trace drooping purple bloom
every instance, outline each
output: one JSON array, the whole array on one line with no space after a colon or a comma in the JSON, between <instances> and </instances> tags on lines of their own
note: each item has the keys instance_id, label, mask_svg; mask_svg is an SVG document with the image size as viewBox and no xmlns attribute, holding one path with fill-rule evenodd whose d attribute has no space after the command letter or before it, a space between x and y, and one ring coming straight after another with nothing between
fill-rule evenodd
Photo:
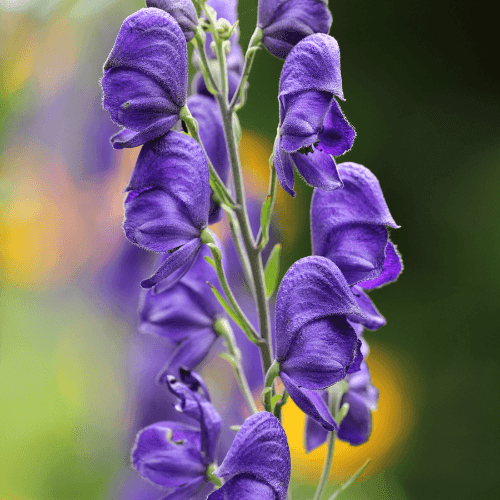
<instances>
[{"instance_id":1,"label":"drooping purple bloom","mask_svg":"<svg viewBox=\"0 0 500 500\"><path fill-rule=\"evenodd\" d=\"M291 464L290 453L286 435L278 419L273 415L267 412L260 412L248 418L238 432L224 460L215 473L219 477L232 476L221 488L210 495L208 500L271 500L286 500L287 493L291 472Z\"/></svg>"},{"instance_id":2,"label":"drooping purple bloom","mask_svg":"<svg viewBox=\"0 0 500 500\"><path fill-rule=\"evenodd\" d=\"M192 268L174 285L156 294L152 289L144 291L140 308L140 323L139 328L142 333L157 335L168 340L177 346L163 368L161 378L169 374L177 373L180 366L190 369L196 368L207 356L219 337L214 329L214 323L217 318L224 315L224 310L206 284L207 280L215 286L219 283L215 270L206 262L204 257L210 254L208 247L200 251Z\"/></svg>"},{"instance_id":3,"label":"drooping purple bloom","mask_svg":"<svg viewBox=\"0 0 500 500\"><path fill-rule=\"evenodd\" d=\"M315 33L328 33L331 27L332 19L327 0L259 0L258 13L258 25L263 31L263 37L262 42L269 52L278 58L285 59L294 46L304 38Z\"/></svg>"},{"instance_id":4,"label":"drooping purple bloom","mask_svg":"<svg viewBox=\"0 0 500 500\"><path fill-rule=\"evenodd\" d=\"M163 286L170 285L182 277L192 264L202 244L201 233L207 226L210 194L208 165L202 149L194 139L182 133L172 131L164 136L143 146L130 181L126 189L124 230L127 237L132 242L149 250L164 253L160 267L153 276L140 284L145 288L149 288L170 276L169 280Z\"/></svg>"},{"instance_id":5,"label":"drooping purple bloom","mask_svg":"<svg viewBox=\"0 0 500 500\"><path fill-rule=\"evenodd\" d=\"M342 183L333 157L341 155L351 148L355 135L355 131L345 118L334 96L344 99L340 71L340 54L338 44L334 38L325 34L313 34L304 39L295 46L286 59L281 73L279 89L280 118L279 137L275 144L274 162L279 181L283 189L293 196L294 175L293 163L308 184L329 191L342 187Z\"/></svg>"},{"instance_id":6,"label":"drooping purple bloom","mask_svg":"<svg viewBox=\"0 0 500 500\"><path fill-rule=\"evenodd\" d=\"M196 10L191 0L146 0L147 7L158 8L168 13L176 20L183 32L187 43L194 38L198 23L198 18Z\"/></svg>"},{"instance_id":7,"label":"drooping purple bloom","mask_svg":"<svg viewBox=\"0 0 500 500\"><path fill-rule=\"evenodd\" d=\"M343 188L333 192L315 190L311 204L311 229L313 253L327 257L339 267L352 289L366 317L354 319L373 331L386 323L363 289L377 288L394 281L402 270L401 260L394 246L389 240L388 227L398 228L387 207L379 182L372 172L359 164L347 162L338 165L338 171L344 183Z\"/></svg>"},{"instance_id":8,"label":"drooping purple bloom","mask_svg":"<svg viewBox=\"0 0 500 500\"><path fill-rule=\"evenodd\" d=\"M185 105L187 97L188 69L188 60L185 36L176 20L165 11L155 8L144 8L129 16L124 22L119 32L114 46L104 66L104 74L102 85L104 95L103 106L110 114L113 121L125 128L110 139L115 148L135 147L158 138L167 133L179 119L180 109Z\"/></svg>"},{"instance_id":9,"label":"drooping purple bloom","mask_svg":"<svg viewBox=\"0 0 500 500\"><path fill-rule=\"evenodd\" d=\"M219 176L224 183L227 183L229 176L229 159L224 134L224 129L220 112L219 107L215 100L202 95L193 95L188 98L187 103L189 109L194 118L198 121L199 127L199 133L207 154ZM218 222L222 216L222 209L211 198L208 223L211 224Z\"/></svg>"},{"instance_id":10,"label":"drooping purple bloom","mask_svg":"<svg viewBox=\"0 0 500 500\"><path fill-rule=\"evenodd\" d=\"M277 349L276 358L280 365L279 375L288 392L299 408L319 422L327 429L332 430L336 428L336 424L317 390L328 387L345 378L351 365L358 365L360 343L354 330L346 319L347 315L362 315L356 300L342 274L336 265L324 257L311 256L299 260L288 270L278 290L276 306L276 341Z\"/></svg>"},{"instance_id":11,"label":"drooping purple bloom","mask_svg":"<svg viewBox=\"0 0 500 500\"><path fill-rule=\"evenodd\" d=\"M372 428L372 411L377 409L378 397L378 390L373 386L369 370L366 362L363 362L359 371L348 375L346 378L348 385L348 389L341 400L340 404L349 403L349 409L347 414L342 421L337 432L337 436L341 441L345 441L353 445L359 445L367 442L371 434ZM310 452L325 442L327 438L328 432L312 418L307 417L306 421L305 440L306 451ZM322 397L326 400L327 395L326 391L323 391Z\"/></svg>"},{"instance_id":12,"label":"drooping purple bloom","mask_svg":"<svg viewBox=\"0 0 500 500\"><path fill-rule=\"evenodd\" d=\"M198 421L199 428L171 421L158 422L143 429L138 433L132 452L132 464L142 477L163 488L170 488L169 493L160 500L191 500L195 498L204 498L213 488L213 484L207 481L207 468L213 463L218 438L221 428L221 418L212 405L205 385L200 376L192 372L180 370L180 381L171 375L167 381L168 389L180 399L175 409Z\"/></svg>"}]
</instances>

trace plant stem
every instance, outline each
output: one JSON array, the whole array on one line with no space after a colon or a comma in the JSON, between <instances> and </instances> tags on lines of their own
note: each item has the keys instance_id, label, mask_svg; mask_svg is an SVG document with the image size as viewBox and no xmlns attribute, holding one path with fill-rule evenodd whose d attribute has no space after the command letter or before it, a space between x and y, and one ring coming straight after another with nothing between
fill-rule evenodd
<instances>
[{"instance_id":1,"label":"plant stem","mask_svg":"<svg viewBox=\"0 0 500 500\"><path fill-rule=\"evenodd\" d=\"M244 106L246 99L245 85L248 79L257 49L258 49L264 33L260 27L256 27L248 46L245 56L244 65L239 83L229 106L230 111L236 111L240 109Z\"/></svg>"},{"instance_id":2,"label":"plant stem","mask_svg":"<svg viewBox=\"0 0 500 500\"><path fill-rule=\"evenodd\" d=\"M277 188L277 174L272 161L274 159L274 155L272 154L269 161L270 165L270 176L269 185L268 196L271 200L270 217L271 219L275 203ZM264 235L263 228L261 227L257 236L257 247L260 251L264 250L267 243L264 239L269 235Z\"/></svg>"},{"instance_id":3,"label":"plant stem","mask_svg":"<svg viewBox=\"0 0 500 500\"><path fill-rule=\"evenodd\" d=\"M241 352L237 346L233 331L228 321L224 318L217 318L214 323L214 330L224 338L227 350L231 357L231 363L235 371L239 386L246 402L248 408L252 414L258 412L254 399L241 363Z\"/></svg>"}]
</instances>

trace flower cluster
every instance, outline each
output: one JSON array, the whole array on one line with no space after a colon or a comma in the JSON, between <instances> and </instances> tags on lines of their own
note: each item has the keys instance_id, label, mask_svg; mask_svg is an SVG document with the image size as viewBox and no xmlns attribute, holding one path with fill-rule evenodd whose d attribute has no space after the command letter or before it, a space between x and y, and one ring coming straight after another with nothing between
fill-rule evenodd
<instances>
[{"instance_id":1,"label":"flower cluster","mask_svg":"<svg viewBox=\"0 0 500 500\"><path fill-rule=\"evenodd\" d=\"M132 464L140 475L164 490L162 500L223 499L286 500L291 471L290 450L281 422L282 410L290 397L306 415L305 441L308 452L333 436L357 446L367 441L371 432L371 413L377 406L378 392L372 383L366 359L368 351L363 329L376 330L386 323L366 292L395 281L402 269L400 257L389 237L389 228L396 228L375 175L357 163L336 163L336 158L351 149L356 134L336 100L344 100L338 42L328 34L332 19L326 0L259 0L257 25L246 53L240 49L236 0L147 0L144 8L125 19L103 70L103 106L122 129L110 139L115 149L142 146L131 179L126 188L124 230L129 241L159 255L156 272L142 282L139 331L165 340L174 347L157 377L158 384L176 398L175 408L192 422L160 421L139 431L132 453ZM240 128L236 113L245 103L249 76L257 49L262 46L284 62L279 84L279 121L270 167L269 195L262 205L260 218L246 198L238 150ZM278 184L294 197L294 168L314 190L311 206L312 255L296 261L278 282L281 244L264 254L270 239L271 218ZM217 466L219 437L223 431L223 419L212 403L203 378L194 371L219 344L226 350L220 355L232 365L250 416L239 427L221 465ZM233 239L226 249L209 227L224 217ZM187 44L192 43L194 71L189 85ZM264 411L260 411L251 389L261 386ZM315 498L320 498L326 483L322 481ZM277 377L284 386L278 394ZM262 255L268 255L265 268Z\"/></svg>"}]
</instances>

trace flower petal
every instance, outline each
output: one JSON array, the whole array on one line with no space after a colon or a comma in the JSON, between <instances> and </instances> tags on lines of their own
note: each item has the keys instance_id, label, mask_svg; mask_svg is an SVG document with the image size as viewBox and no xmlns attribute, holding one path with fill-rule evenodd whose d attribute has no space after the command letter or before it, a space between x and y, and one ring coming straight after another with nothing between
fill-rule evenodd
<instances>
[{"instance_id":1,"label":"flower petal","mask_svg":"<svg viewBox=\"0 0 500 500\"><path fill-rule=\"evenodd\" d=\"M146 0L146 4L148 7L152 7L160 9L168 13L176 20L185 36L186 42L191 41L194 37L198 22L198 17L194 6L191 0Z\"/></svg>"},{"instance_id":2,"label":"flower petal","mask_svg":"<svg viewBox=\"0 0 500 500\"><path fill-rule=\"evenodd\" d=\"M320 446L326 442L328 435L328 430L326 429L314 419L311 417L307 416L304 434L304 444L306 453L309 453Z\"/></svg>"},{"instance_id":3,"label":"flower petal","mask_svg":"<svg viewBox=\"0 0 500 500\"><path fill-rule=\"evenodd\" d=\"M309 36L299 42L290 52L285 61L280 78L279 91L279 99L282 100L283 96L294 93L301 93L308 90L324 91L343 99L342 85L340 67L340 53L337 41L331 36L322 33L318 33Z\"/></svg>"},{"instance_id":4,"label":"flower petal","mask_svg":"<svg viewBox=\"0 0 500 500\"><path fill-rule=\"evenodd\" d=\"M317 149L311 153L303 154L294 152L291 156L299 172L307 183L312 186L327 191L331 191L342 187L343 185L338 173L335 162L332 156Z\"/></svg>"},{"instance_id":5,"label":"flower petal","mask_svg":"<svg viewBox=\"0 0 500 500\"><path fill-rule=\"evenodd\" d=\"M184 273L188 271L195 259L197 254L202 245L201 239L193 239L171 253L165 255L165 259L161 265L151 277L141 282L141 286L144 288L149 288L153 287L164 280L168 278L168 286L173 286L177 280L181 279L184 274L175 271L181 271Z\"/></svg>"},{"instance_id":6,"label":"flower petal","mask_svg":"<svg viewBox=\"0 0 500 500\"><path fill-rule=\"evenodd\" d=\"M348 316L348 320L357 323L361 324L370 330L376 330L385 325L387 320L383 317L365 292L358 286L353 286L352 290L360 308L364 314L364 317Z\"/></svg>"},{"instance_id":7,"label":"flower petal","mask_svg":"<svg viewBox=\"0 0 500 500\"><path fill-rule=\"evenodd\" d=\"M159 422L142 429L138 434L132 452L132 461L133 465L143 477L162 487L170 487L181 486L200 476L204 476L206 467L204 460L197 447L195 431L186 426L186 430L178 434L176 439L171 431L173 422ZM189 441L190 436L194 438L194 442ZM176 424L178 430L181 424Z\"/></svg>"},{"instance_id":8,"label":"flower petal","mask_svg":"<svg viewBox=\"0 0 500 500\"><path fill-rule=\"evenodd\" d=\"M332 22L332 17L326 0L260 0L258 8L258 26L263 29L263 45L275 56L284 60L293 47L304 38L315 33L328 33Z\"/></svg>"},{"instance_id":9,"label":"flower petal","mask_svg":"<svg viewBox=\"0 0 500 500\"><path fill-rule=\"evenodd\" d=\"M206 152L219 176L224 183L227 183L229 176L229 159L224 134L222 119L218 105L214 99L201 95L193 95L188 98L188 107L194 118L198 121L200 136ZM223 213L221 208L212 200L211 201L209 216L209 224L213 224L221 219Z\"/></svg>"},{"instance_id":10,"label":"flower petal","mask_svg":"<svg viewBox=\"0 0 500 500\"><path fill-rule=\"evenodd\" d=\"M278 291L276 305L276 332L277 358L280 363L286 358L287 354L300 330L303 326L310 322L331 316L340 316L348 314L362 314L354 296L338 267L325 257L311 256L301 259L292 265L283 278Z\"/></svg>"},{"instance_id":11,"label":"flower petal","mask_svg":"<svg viewBox=\"0 0 500 500\"><path fill-rule=\"evenodd\" d=\"M236 499L241 500L276 500L276 493L268 484L260 480L256 477L250 474L238 474L232 478L218 490L210 495L207 500L232 500Z\"/></svg>"},{"instance_id":12,"label":"flower petal","mask_svg":"<svg viewBox=\"0 0 500 500\"><path fill-rule=\"evenodd\" d=\"M324 152L334 156L339 156L350 150L353 144L356 134L354 129L349 123L341 110L339 105L334 98L332 104L323 122L323 130L319 136L320 143L317 148Z\"/></svg>"},{"instance_id":13,"label":"flower petal","mask_svg":"<svg viewBox=\"0 0 500 500\"><path fill-rule=\"evenodd\" d=\"M290 153L295 152L304 147L310 146L319 140L319 133L322 127L326 115L331 106L333 99L332 95L328 92L313 90L294 94L286 95L281 100L282 106L280 109L280 135L282 138L281 146L285 151Z\"/></svg>"},{"instance_id":14,"label":"flower petal","mask_svg":"<svg viewBox=\"0 0 500 500\"><path fill-rule=\"evenodd\" d=\"M146 144L142 149L135 168L126 191L133 191L137 192L152 187L160 188L177 204L178 210L191 220L193 226L200 231L207 226L210 189L208 165L203 150L195 140L185 134L172 131L160 139Z\"/></svg>"},{"instance_id":15,"label":"flower petal","mask_svg":"<svg viewBox=\"0 0 500 500\"><path fill-rule=\"evenodd\" d=\"M296 385L285 373L281 373L280 377L291 398L300 409L306 414L322 425L322 426L329 431L336 430L339 428L331 415L323 398L322 391L317 391L303 388Z\"/></svg>"},{"instance_id":16,"label":"flower petal","mask_svg":"<svg viewBox=\"0 0 500 500\"><path fill-rule=\"evenodd\" d=\"M246 420L238 432L223 462L215 472L217 476L222 477L237 474L253 475L269 485L274 491L278 500L286 500L286 496L291 472L290 453L286 435L278 419L268 412L263 411L253 415Z\"/></svg>"},{"instance_id":17,"label":"flower petal","mask_svg":"<svg viewBox=\"0 0 500 500\"><path fill-rule=\"evenodd\" d=\"M371 289L378 288L395 281L399 277L403 267L401 257L394 244L390 241L388 241L385 251L385 260L384 260L382 273L377 278L367 281L363 281L358 283L359 286L365 289Z\"/></svg>"},{"instance_id":18,"label":"flower petal","mask_svg":"<svg viewBox=\"0 0 500 500\"><path fill-rule=\"evenodd\" d=\"M281 137L276 142L274 152L274 164L279 182L282 188L293 197L295 197L295 191L293 190L294 182L294 178L293 163L290 154L285 152L281 146Z\"/></svg>"},{"instance_id":19,"label":"flower petal","mask_svg":"<svg viewBox=\"0 0 500 500\"><path fill-rule=\"evenodd\" d=\"M358 353L358 340L355 332L344 316L330 316L318 320L314 320L301 327L289 349L284 360L280 362L281 373L285 373L295 384L308 389L322 389L328 387L345 378L348 369L355 359Z\"/></svg>"}]
</instances>

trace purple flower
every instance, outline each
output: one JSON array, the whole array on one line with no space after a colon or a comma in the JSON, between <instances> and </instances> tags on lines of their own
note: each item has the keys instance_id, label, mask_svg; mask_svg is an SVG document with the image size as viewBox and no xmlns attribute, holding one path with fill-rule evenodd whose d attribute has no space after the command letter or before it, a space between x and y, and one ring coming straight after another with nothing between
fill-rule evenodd
<instances>
[{"instance_id":1,"label":"purple flower","mask_svg":"<svg viewBox=\"0 0 500 500\"><path fill-rule=\"evenodd\" d=\"M160 137L168 132L178 120L180 109L185 105L187 97L188 69L188 60L185 36L177 22L170 14L155 8L145 8L129 16L124 22L119 32L114 46L104 66L105 73L102 82L104 96L103 105L115 122L125 128L110 139L116 149L127 147L135 147Z\"/></svg>"},{"instance_id":2,"label":"purple flower","mask_svg":"<svg viewBox=\"0 0 500 500\"><path fill-rule=\"evenodd\" d=\"M198 18L196 10L191 0L146 0L146 6L160 9L168 13L176 20L185 36L186 42L188 42L192 40L196 31L198 23Z\"/></svg>"},{"instance_id":3,"label":"purple flower","mask_svg":"<svg viewBox=\"0 0 500 500\"><path fill-rule=\"evenodd\" d=\"M328 7L328 0L259 0L258 13L258 25L263 31L263 44L271 54L279 58L284 59L296 44L306 37L315 33L328 33L332 22L332 17Z\"/></svg>"},{"instance_id":4,"label":"purple flower","mask_svg":"<svg viewBox=\"0 0 500 500\"><path fill-rule=\"evenodd\" d=\"M337 265L344 275L349 285L357 285L351 287L366 318L354 319L373 331L386 323L385 321L363 290L376 288L396 280L401 271L402 266L400 258L394 246L390 241L387 227L398 228L389 211L377 179L368 169L358 164L346 162L338 165L338 171L344 183L343 188L333 192L315 190L311 204L311 229L313 253L327 257Z\"/></svg>"},{"instance_id":5,"label":"purple flower","mask_svg":"<svg viewBox=\"0 0 500 500\"><path fill-rule=\"evenodd\" d=\"M349 403L349 409L347 414L342 421L337 432L337 436L340 440L348 442L352 445L359 445L368 441L372 430L372 411L377 408L378 398L378 390L373 386L367 363L363 362L360 370L347 376L348 389L342 399L340 404ZM305 440L306 451L310 452L325 442L327 438L328 432L312 418L307 417L306 423ZM322 397L326 403L327 392L323 391Z\"/></svg>"},{"instance_id":6,"label":"purple flower","mask_svg":"<svg viewBox=\"0 0 500 500\"><path fill-rule=\"evenodd\" d=\"M275 168L281 185L290 195L295 196L293 189L294 181L293 163L308 184L330 192L342 186L333 156L342 155L351 148L356 133L344 116L334 96L344 99L342 90L339 47L335 39L326 34L314 34L304 39L295 46L287 57L281 73L279 89L280 117L279 137L275 144Z\"/></svg>"},{"instance_id":7,"label":"purple flower","mask_svg":"<svg viewBox=\"0 0 500 500\"><path fill-rule=\"evenodd\" d=\"M208 500L286 500L291 471L291 464L290 453L286 435L278 419L268 412L260 412L248 418L238 432L224 460L215 473L219 477L232 476L221 488L210 495Z\"/></svg>"},{"instance_id":8,"label":"purple flower","mask_svg":"<svg viewBox=\"0 0 500 500\"><path fill-rule=\"evenodd\" d=\"M218 104L214 100L202 95L191 95L187 101L188 107L194 118L198 121L199 127L199 133L205 149L215 169L224 183L227 183L229 176L229 159L224 134L224 130L221 116ZM222 210L211 197L208 223L211 224L218 222L222 217Z\"/></svg>"},{"instance_id":9,"label":"purple flower","mask_svg":"<svg viewBox=\"0 0 500 500\"><path fill-rule=\"evenodd\" d=\"M317 390L328 387L345 378L351 365L356 368L360 361L360 343L354 330L346 319L347 315L362 315L356 300L342 274L336 265L324 257L311 256L299 260L287 271L278 290L276 306L276 338L277 352L276 359L279 363L280 369L279 376L294 402L305 412L329 430L336 429L336 424Z\"/></svg>"},{"instance_id":10,"label":"purple flower","mask_svg":"<svg viewBox=\"0 0 500 500\"><path fill-rule=\"evenodd\" d=\"M132 452L132 462L135 469L146 479L163 488L170 488L170 492L160 500L191 500L195 498L202 498L202 494L206 495L213 489L213 485L207 481L207 469L214 461L214 456L218 438L221 428L221 418L212 405L205 385L200 376L186 370L180 370L180 381L171 375L167 381L169 390L180 399L175 409L198 421L199 427L192 427L182 423L167 421L155 423L141 430L138 434Z\"/></svg>"},{"instance_id":11,"label":"purple flower","mask_svg":"<svg viewBox=\"0 0 500 500\"><path fill-rule=\"evenodd\" d=\"M196 368L207 356L217 340L218 336L214 328L214 323L218 316L224 316L224 310L215 297L209 290L206 283L207 279L216 286L218 279L215 271L203 258L211 252L206 248L200 251L192 268L174 285L156 294L152 289L144 291L140 309L140 324L139 328L142 333L157 335L177 345L171 356L162 370L161 381L169 373L176 373L181 366L191 369Z\"/></svg>"},{"instance_id":12,"label":"purple flower","mask_svg":"<svg viewBox=\"0 0 500 500\"><path fill-rule=\"evenodd\" d=\"M172 131L164 136L143 146L130 181L126 189L124 230L128 239L138 245L155 252L164 252L161 265L153 276L140 284L145 288L149 288L170 276L164 287L180 279L192 264L202 244L201 233L208 225L209 198L210 194L208 165L202 149L194 139L182 133Z\"/></svg>"}]
</instances>

